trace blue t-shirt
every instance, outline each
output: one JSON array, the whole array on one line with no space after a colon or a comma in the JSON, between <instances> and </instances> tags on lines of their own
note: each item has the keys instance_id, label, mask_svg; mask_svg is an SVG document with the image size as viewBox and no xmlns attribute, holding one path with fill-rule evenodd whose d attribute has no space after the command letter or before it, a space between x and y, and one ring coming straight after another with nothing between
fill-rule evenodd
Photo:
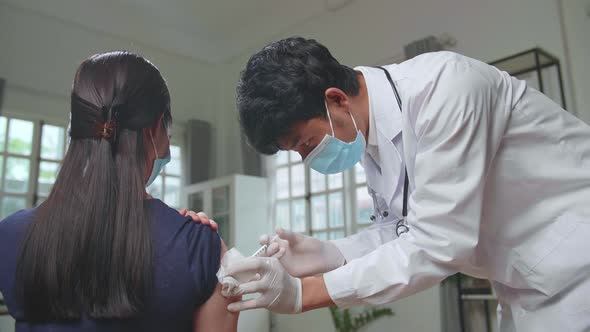
<instances>
[{"instance_id":1,"label":"blue t-shirt","mask_svg":"<svg viewBox=\"0 0 590 332\"><path fill-rule=\"evenodd\" d=\"M195 223L188 217L183 217L176 211L157 199L145 200L151 216L153 247L155 256L153 289L148 298L145 311L135 318L126 320L96 320L84 318L77 322L36 324L30 324L24 320L23 308L17 302L15 296L15 275L21 241L24 237L27 227L33 219L35 209L23 210L19 211L0 222L0 291L4 296L9 312L16 319L16 332L109 331L192 331L193 311L211 296L217 283L216 273L220 263L221 244L219 236L207 226Z\"/></svg>"}]
</instances>

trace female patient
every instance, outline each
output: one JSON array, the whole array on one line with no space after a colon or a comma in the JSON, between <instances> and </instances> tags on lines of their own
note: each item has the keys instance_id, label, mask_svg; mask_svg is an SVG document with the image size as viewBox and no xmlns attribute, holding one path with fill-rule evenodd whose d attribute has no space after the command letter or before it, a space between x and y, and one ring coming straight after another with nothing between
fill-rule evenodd
<instances>
[{"instance_id":1,"label":"female patient","mask_svg":"<svg viewBox=\"0 0 590 332\"><path fill-rule=\"evenodd\" d=\"M229 301L221 296L215 273L219 266L223 245L218 235L207 226L195 223L146 193L145 189L156 177L169 158L170 96L165 82L156 67L138 55L125 52L113 52L92 56L81 64L75 76L71 98L71 142L52 191L48 199L37 208L19 211L0 222L0 287L11 314L16 320L16 331L236 331L237 316L226 311Z\"/></svg>"}]
</instances>

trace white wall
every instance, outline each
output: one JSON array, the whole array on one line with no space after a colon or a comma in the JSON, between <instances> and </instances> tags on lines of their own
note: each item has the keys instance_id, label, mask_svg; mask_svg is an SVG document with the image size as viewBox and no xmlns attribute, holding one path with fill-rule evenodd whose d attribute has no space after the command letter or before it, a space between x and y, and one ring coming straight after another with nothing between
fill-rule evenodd
<instances>
[{"instance_id":1,"label":"white wall","mask_svg":"<svg viewBox=\"0 0 590 332\"><path fill-rule=\"evenodd\" d=\"M212 157L214 177L238 172L241 164L231 148L235 139L233 134L216 128L217 123L224 123L232 108L218 106L217 91L221 77L219 73L219 66L210 65L195 59L114 35L86 28L76 24L8 4L0 1L0 44L2 48L0 59L0 76L7 80L3 112L24 117L39 116L60 123L67 123L69 119L69 96L72 80L78 64L89 55L103 51L124 49L138 52L145 56L158 66L168 83L172 98L172 111L175 124L173 135L182 135L182 123L189 119L200 119L210 122L214 128L213 142L217 144ZM224 90L230 90L230 84L223 84ZM220 118L221 108L224 118Z\"/></svg>"},{"instance_id":2,"label":"white wall","mask_svg":"<svg viewBox=\"0 0 590 332\"><path fill-rule=\"evenodd\" d=\"M590 37L590 0L561 0L563 12L564 32L566 43L569 53L571 76L573 83L573 87L575 107L578 112L578 116L590 124Z\"/></svg>"},{"instance_id":3,"label":"white wall","mask_svg":"<svg viewBox=\"0 0 590 332\"><path fill-rule=\"evenodd\" d=\"M116 36L84 28L84 27L0 2L0 44L3 48L0 63L0 72L8 80L7 108L18 108L21 101L14 96L14 90L19 90L26 94L35 91L48 96L69 100L69 94L74 73L79 63L89 55L107 50L128 49L143 54L157 65L167 79L173 97L174 116L182 120L195 115L210 121L213 112L209 97L211 88L207 83L212 71L210 67L194 59L178 55ZM34 110L29 109L21 111L44 111L53 115L67 118L67 109L45 109L40 107ZM37 94L30 99L39 98Z\"/></svg>"},{"instance_id":4,"label":"white wall","mask_svg":"<svg viewBox=\"0 0 590 332\"><path fill-rule=\"evenodd\" d=\"M349 65L371 64L399 54L403 51L403 45L431 34L438 35L446 31L458 40L454 51L488 62L538 45L561 59L564 59L561 39L559 19L556 0L498 0L494 1L478 0L449 0L441 1L419 0L410 1L367 0L354 2L340 10L304 23L278 35L275 39L295 35L315 38L329 47L333 54L342 62ZM260 49L261 43L232 62L241 67L253 51Z\"/></svg>"},{"instance_id":5,"label":"white wall","mask_svg":"<svg viewBox=\"0 0 590 332\"><path fill-rule=\"evenodd\" d=\"M216 139L213 148L216 155L216 171L220 176L242 171L242 158L240 140L240 129L238 121L238 116L236 108L236 84L239 76L227 66L222 66L215 74L217 80L214 93L216 106L214 117L214 130Z\"/></svg>"}]
</instances>

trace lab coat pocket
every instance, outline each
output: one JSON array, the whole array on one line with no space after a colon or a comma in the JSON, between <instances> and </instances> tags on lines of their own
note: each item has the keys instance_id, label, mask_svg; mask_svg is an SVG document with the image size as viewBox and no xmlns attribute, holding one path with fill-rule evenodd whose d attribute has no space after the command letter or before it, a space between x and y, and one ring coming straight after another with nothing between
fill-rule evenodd
<instances>
[{"instance_id":1,"label":"lab coat pocket","mask_svg":"<svg viewBox=\"0 0 590 332\"><path fill-rule=\"evenodd\" d=\"M547 255L538 262L530 271L529 279L535 288L547 296L552 297L559 293L563 306L578 310L590 309L590 295L586 292L577 296L564 296L573 291L577 286L590 277L590 241L590 217L584 217L571 213L565 213L559 217L548 230L552 233L545 240L549 242L540 244L551 248Z\"/></svg>"}]
</instances>

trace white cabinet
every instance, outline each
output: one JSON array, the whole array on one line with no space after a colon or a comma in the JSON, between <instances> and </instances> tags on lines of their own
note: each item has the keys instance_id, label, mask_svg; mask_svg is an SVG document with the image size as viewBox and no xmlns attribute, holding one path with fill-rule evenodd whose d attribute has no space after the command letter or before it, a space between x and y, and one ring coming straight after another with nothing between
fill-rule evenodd
<instances>
[{"instance_id":1,"label":"white cabinet","mask_svg":"<svg viewBox=\"0 0 590 332\"><path fill-rule=\"evenodd\" d=\"M258 239L261 234L271 232L272 224L269 219L270 202L267 194L268 188L268 183L266 178L238 175L234 175L186 186L183 190L182 206L194 211L203 211L219 224L219 233L229 248L235 247L246 256L255 252L259 247ZM268 310L253 310L240 313L238 332L268 332L270 323Z\"/></svg>"}]
</instances>

